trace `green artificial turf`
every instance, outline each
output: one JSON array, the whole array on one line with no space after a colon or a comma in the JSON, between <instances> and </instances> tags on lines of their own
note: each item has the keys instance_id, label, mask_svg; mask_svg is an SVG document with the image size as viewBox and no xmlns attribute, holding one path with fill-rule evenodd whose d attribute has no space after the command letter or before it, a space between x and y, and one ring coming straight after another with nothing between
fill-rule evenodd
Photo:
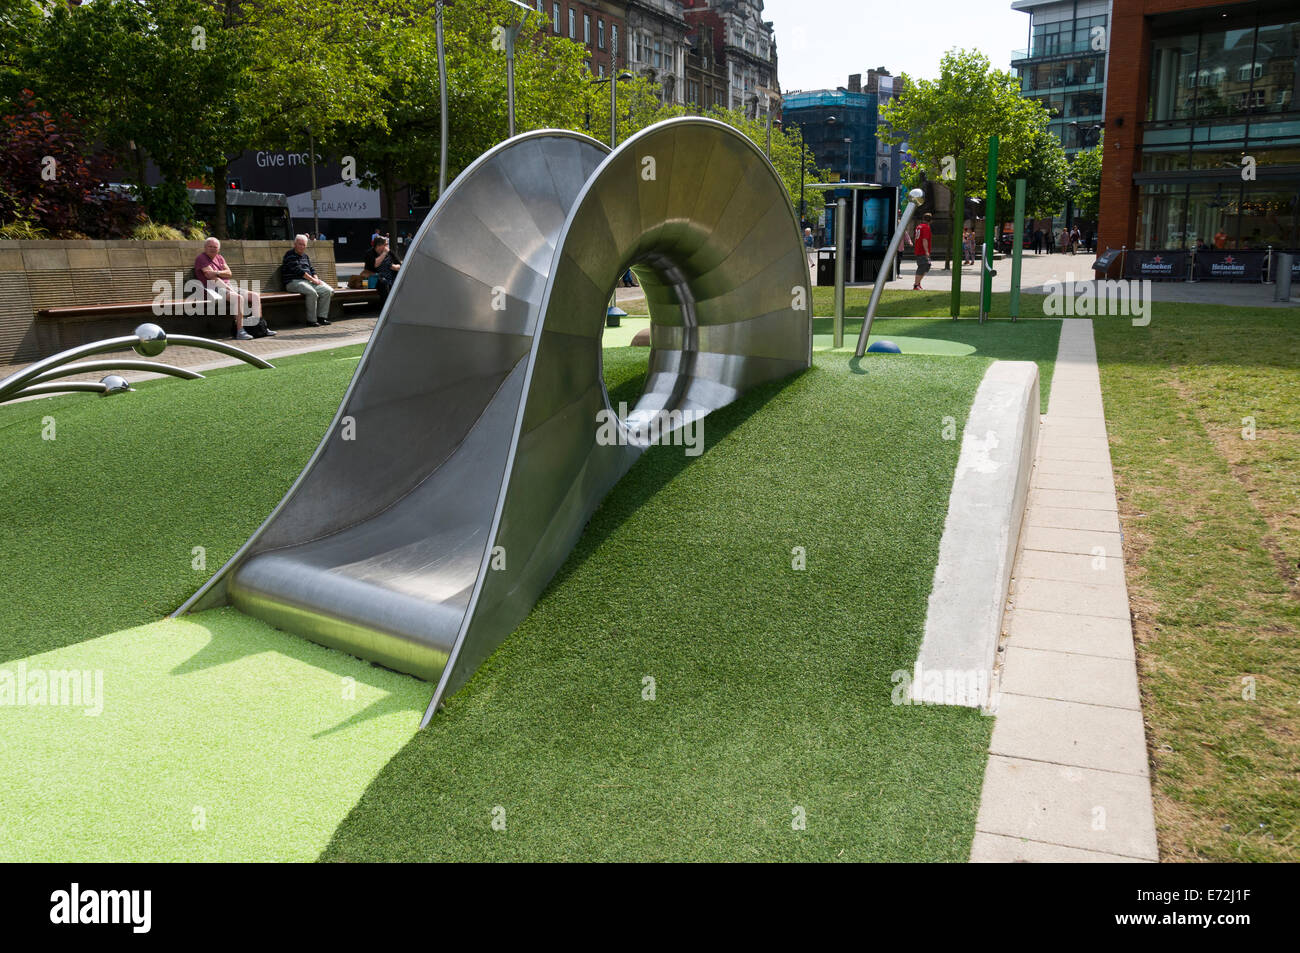
<instances>
[{"instance_id":1,"label":"green artificial turf","mask_svg":"<svg viewBox=\"0 0 1300 953\"><path fill-rule=\"evenodd\" d=\"M0 600L0 663L157 619L176 608L237 550L288 489L323 434L355 369L360 346L278 359L274 371L243 367L219 370L198 381L159 380L137 384L138 392L105 398L80 394L0 406L0 498L4 511L4 530L0 535L0 566L4 567L4 598Z\"/></svg>"},{"instance_id":2,"label":"green artificial turf","mask_svg":"<svg viewBox=\"0 0 1300 953\"><path fill-rule=\"evenodd\" d=\"M678 447L653 447L606 499L570 559L530 616L448 707L387 766L338 831L324 857L330 860L705 860L965 860L969 850L992 722L973 710L892 706L893 672L911 669L919 643L959 445L940 436L945 414L963 421L988 361L978 358L868 356L858 365L819 354L814 369L784 385L766 385L704 420L705 453L689 461ZM644 351L609 351L606 377L644 368ZM807 551L807 569L791 568L795 546ZM801 810L807 829L792 829Z\"/></svg>"},{"instance_id":3,"label":"green artificial turf","mask_svg":"<svg viewBox=\"0 0 1300 953\"><path fill-rule=\"evenodd\" d=\"M31 695L0 709L0 728L11 769L0 773L0 861L309 861L316 858L340 820L381 768L415 732L429 695L425 684L281 632L227 608L121 631L2 666L31 685L50 679L52 672L89 673L90 694L60 697L77 705L35 704Z\"/></svg>"},{"instance_id":4,"label":"green artificial turf","mask_svg":"<svg viewBox=\"0 0 1300 953\"><path fill-rule=\"evenodd\" d=\"M200 382L145 382L136 393L105 399L76 395L0 408L0 490L7 512L0 550L6 594L0 602L0 668L33 664L104 671L106 708L96 719L61 708L0 710L0 738L56 784L12 778L0 791L0 857L310 857L343 814L325 859L631 858L964 859L969 849L991 723L971 710L892 706L893 675L915 661L959 441L942 440L945 416L962 422L988 362L995 330L972 357L818 355L815 368L784 385L766 385L703 422L708 451L691 460L680 447L653 447L607 500L535 611L428 730L410 738L411 721L431 687L312 645L226 611L158 623L228 558L278 501L318 442L356 365L357 347L284 359L275 370L225 369ZM613 403L636 400L646 368L645 349L612 348L604 356ZM1017 357L1051 359L1057 323L1048 335L1007 337ZM359 703L330 698L348 673L357 679ZM205 839L186 826L196 805L210 818ZM82 841L53 830L71 811ZM807 550L807 569L791 568L793 548ZM505 831L492 828L496 807L504 808ZM20 840L48 835L50 851ZM641 698L654 678L655 701Z\"/></svg>"}]
</instances>

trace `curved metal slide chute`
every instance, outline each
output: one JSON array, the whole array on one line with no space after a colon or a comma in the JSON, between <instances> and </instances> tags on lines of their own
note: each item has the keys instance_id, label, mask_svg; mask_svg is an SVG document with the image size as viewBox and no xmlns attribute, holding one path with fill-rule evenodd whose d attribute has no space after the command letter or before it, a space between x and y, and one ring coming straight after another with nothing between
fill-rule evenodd
<instances>
[{"instance_id":1,"label":"curved metal slide chute","mask_svg":"<svg viewBox=\"0 0 1300 953\"><path fill-rule=\"evenodd\" d=\"M750 140L723 123L692 117L659 123L631 138L611 154L596 140L561 130L520 135L485 154L454 182L421 228L338 413L303 473L256 534L177 614L227 603L278 627L438 684L424 721L522 621L571 550L596 507L644 449L637 428L653 419L677 422L724 406L755 384L795 374L811 364L811 292L799 225L776 172ZM600 369L605 303L629 266L642 282L652 314L650 366L645 392L620 427L626 440L597 441L600 425L612 412Z\"/></svg>"}]
</instances>

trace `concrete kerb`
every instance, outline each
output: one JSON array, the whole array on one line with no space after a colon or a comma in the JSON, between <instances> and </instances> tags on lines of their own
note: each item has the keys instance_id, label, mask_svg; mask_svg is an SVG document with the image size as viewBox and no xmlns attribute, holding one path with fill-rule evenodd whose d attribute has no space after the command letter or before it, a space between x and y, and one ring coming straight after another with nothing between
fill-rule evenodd
<instances>
[{"instance_id":1,"label":"concrete kerb","mask_svg":"<svg viewBox=\"0 0 1300 953\"><path fill-rule=\"evenodd\" d=\"M992 364L977 391L965 428L929 601L925 630L909 693L913 703L935 703L987 708L996 697L995 664L1009 587L1026 506L1039 436L1039 377L1036 363L1005 361Z\"/></svg>"}]
</instances>

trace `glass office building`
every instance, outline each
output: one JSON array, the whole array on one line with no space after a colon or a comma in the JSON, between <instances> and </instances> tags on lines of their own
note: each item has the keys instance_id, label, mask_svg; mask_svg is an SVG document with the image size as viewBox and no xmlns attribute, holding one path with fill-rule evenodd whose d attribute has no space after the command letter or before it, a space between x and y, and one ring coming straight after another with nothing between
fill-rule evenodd
<instances>
[{"instance_id":1,"label":"glass office building","mask_svg":"<svg viewBox=\"0 0 1300 953\"><path fill-rule=\"evenodd\" d=\"M1020 78L1022 96L1042 103L1051 116L1049 128L1056 134L1068 156L1096 144L1103 119L1109 20L1109 0L1016 0L1011 9L1030 14L1029 47L1012 52L1012 68Z\"/></svg>"},{"instance_id":2,"label":"glass office building","mask_svg":"<svg viewBox=\"0 0 1300 953\"><path fill-rule=\"evenodd\" d=\"M1138 248L1295 248L1297 203L1300 198L1300 115L1294 98L1300 82L1300 4L1269 12L1266 4L1250 4L1151 19L1146 99L1140 147L1132 177L1137 189L1135 240Z\"/></svg>"}]
</instances>

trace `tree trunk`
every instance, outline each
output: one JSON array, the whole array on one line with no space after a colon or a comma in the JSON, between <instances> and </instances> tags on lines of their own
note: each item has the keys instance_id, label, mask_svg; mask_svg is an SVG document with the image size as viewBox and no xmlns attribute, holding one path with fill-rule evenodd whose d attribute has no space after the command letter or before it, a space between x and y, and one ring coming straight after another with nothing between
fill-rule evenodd
<instances>
[{"instance_id":1,"label":"tree trunk","mask_svg":"<svg viewBox=\"0 0 1300 953\"><path fill-rule=\"evenodd\" d=\"M212 182L214 193L214 220L211 224L214 236L223 241L227 238L227 194L226 183L228 168L228 164L224 161L213 167Z\"/></svg>"}]
</instances>

